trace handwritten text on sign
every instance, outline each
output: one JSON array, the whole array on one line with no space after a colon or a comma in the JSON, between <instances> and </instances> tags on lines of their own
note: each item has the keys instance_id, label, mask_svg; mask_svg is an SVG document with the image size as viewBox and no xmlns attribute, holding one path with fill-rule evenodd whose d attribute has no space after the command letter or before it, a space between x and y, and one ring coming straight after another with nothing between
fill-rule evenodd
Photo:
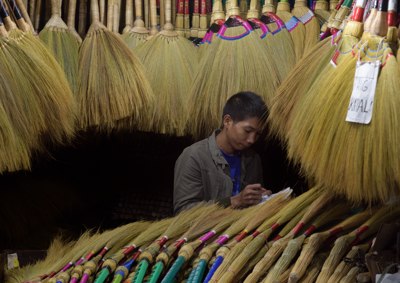
<instances>
[{"instance_id":1,"label":"handwritten text on sign","mask_svg":"<svg viewBox=\"0 0 400 283\"><path fill-rule=\"evenodd\" d=\"M374 100L375 93L380 66L380 61L368 62L363 62L357 61L355 76L352 93L346 117L346 121L351 122L365 124L371 123Z\"/></svg>"}]
</instances>

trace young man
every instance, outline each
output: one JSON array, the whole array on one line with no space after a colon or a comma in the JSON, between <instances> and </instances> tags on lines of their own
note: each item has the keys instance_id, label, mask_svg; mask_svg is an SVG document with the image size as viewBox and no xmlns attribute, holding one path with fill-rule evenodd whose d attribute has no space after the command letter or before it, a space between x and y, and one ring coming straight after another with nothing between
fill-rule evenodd
<instances>
[{"instance_id":1,"label":"young man","mask_svg":"<svg viewBox=\"0 0 400 283\"><path fill-rule=\"evenodd\" d=\"M230 97L223 108L222 126L209 137L186 148L176 162L174 174L174 213L188 208L201 201L215 201L225 206L230 205L234 208L246 207L260 203L262 195L272 193L263 187L262 167L259 155L249 148L257 141L260 134L262 119L266 117L267 109L261 97L251 92L240 92Z\"/></svg>"}]
</instances>

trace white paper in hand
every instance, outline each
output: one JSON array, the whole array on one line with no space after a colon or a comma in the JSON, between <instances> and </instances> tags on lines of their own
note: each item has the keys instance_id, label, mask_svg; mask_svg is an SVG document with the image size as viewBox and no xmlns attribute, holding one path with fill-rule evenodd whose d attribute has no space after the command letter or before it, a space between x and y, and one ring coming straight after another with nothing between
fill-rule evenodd
<instances>
[{"instance_id":1,"label":"white paper in hand","mask_svg":"<svg viewBox=\"0 0 400 283\"><path fill-rule=\"evenodd\" d=\"M380 66L380 61L368 62L363 62L357 61L354 83L347 114L346 121L351 122L363 124L368 124L371 122L372 116L375 93Z\"/></svg>"}]
</instances>

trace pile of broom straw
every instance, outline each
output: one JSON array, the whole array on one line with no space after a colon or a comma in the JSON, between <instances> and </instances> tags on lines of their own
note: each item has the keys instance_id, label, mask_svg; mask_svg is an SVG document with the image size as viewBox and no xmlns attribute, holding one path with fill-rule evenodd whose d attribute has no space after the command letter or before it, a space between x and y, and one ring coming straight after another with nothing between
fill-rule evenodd
<instances>
[{"instance_id":1,"label":"pile of broom straw","mask_svg":"<svg viewBox=\"0 0 400 283\"><path fill-rule=\"evenodd\" d=\"M27 282L82 282L136 282L317 282L355 282L357 274L369 272L363 266L365 253L368 252L381 224L394 222L400 215L400 207L398 203L367 207L356 207L317 186L296 197L292 196L290 189L283 190L259 205L240 210L224 208L212 203L202 203L173 217L157 221L140 221L124 225L114 229L101 232L86 231L77 241L66 242L58 238L53 241L44 260L20 269L8 271L6 277L6 283Z\"/></svg>"}]
</instances>

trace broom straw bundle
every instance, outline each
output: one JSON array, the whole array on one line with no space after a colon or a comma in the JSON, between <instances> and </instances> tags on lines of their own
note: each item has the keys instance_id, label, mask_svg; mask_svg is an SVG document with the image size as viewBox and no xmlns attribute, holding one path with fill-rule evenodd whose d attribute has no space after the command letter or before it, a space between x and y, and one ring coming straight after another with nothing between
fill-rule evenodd
<instances>
[{"instance_id":1,"label":"broom straw bundle","mask_svg":"<svg viewBox=\"0 0 400 283\"><path fill-rule=\"evenodd\" d=\"M7 24L10 28L9 36L10 41L14 42L14 48L9 48L7 51L12 54L9 63L12 64L14 73L18 74L19 82L15 94L23 105L17 113L25 113L30 119L23 128L18 128L23 139L33 150L45 150L44 138L56 143L62 143L74 136L75 108L75 102L67 80L63 71L52 55L42 42L31 33L29 27L25 22L19 12L19 8L12 2L12 9L16 17L18 25L25 30L23 31L17 29L5 10L3 9ZM11 63L11 58L13 58L14 63ZM22 118L24 114L19 117Z\"/></svg>"},{"instance_id":2,"label":"broom straw bundle","mask_svg":"<svg viewBox=\"0 0 400 283\"><path fill-rule=\"evenodd\" d=\"M173 30L173 26L171 22L171 0L166 0L166 23L163 28L164 29L151 39L135 49L136 53L143 63L146 70L156 98L155 108L152 112L153 131L158 133L181 136L184 135L184 126L188 118L187 107L190 104L188 95L195 72L198 60L197 55L197 51L192 43L179 35Z\"/></svg>"},{"instance_id":3,"label":"broom straw bundle","mask_svg":"<svg viewBox=\"0 0 400 283\"><path fill-rule=\"evenodd\" d=\"M77 88L78 59L79 42L61 18L61 0L52 0L51 4L52 12L52 16L45 26L43 30L39 33L39 37L52 52L54 55L57 61L63 69L70 84L73 93L75 93Z\"/></svg>"},{"instance_id":4,"label":"broom straw bundle","mask_svg":"<svg viewBox=\"0 0 400 283\"><path fill-rule=\"evenodd\" d=\"M133 27L129 27L128 23L124 33L122 35L123 39L130 49L134 49L141 44L145 42L149 34L149 30L145 26L143 19L142 6L142 0L135 0L135 20L133 23ZM154 4L152 0L152 5L151 10L155 9ZM127 7L130 1L131 2L134 0L127 0Z\"/></svg>"},{"instance_id":5,"label":"broom straw bundle","mask_svg":"<svg viewBox=\"0 0 400 283\"><path fill-rule=\"evenodd\" d=\"M325 0L318 0L315 5L314 12L317 17L319 21L320 26L321 26L326 22L328 21L331 14L329 11L329 3Z\"/></svg>"},{"instance_id":6,"label":"broom straw bundle","mask_svg":"<svg viewBox=\"0 0 400 283\"><path fill-rule=\"evenodd\" d=\"M289 279L290 283L298 282L303 276L306 272L314 256L325 242L331 237L335 236L342 231L348 230L361 224L369 218L371 213L368 211L363 211L352 216L344 220L330 229L324 232L321 232L311 235L303 246L301 253L294 266L291 272Z\"/></svg>"},{"instance_id":7,"label":"broom straw bundle","mask_svg":"<svg viewBox=\"0 0 400 283\"><path fill-rule=\"evenodd\" d=\"M315 283L316 278L317 278L322 266L328 255L325 253L321 253L312 259L312 260L311 264L303 278L298 282L305 283ZM291 282L290 279L289 277L289 282Z\"/></svg>"},{"instance_id":8,"label":"broom straw bundle","mask_svg":"<svg viewBox=\"0 0 400 283\"><path fill-rule=\"evenodd\" d=\"M322 213L316 218L305 232L300 236L287 242L287 244L283 251L281 256L274 266L268 274L264 281L265 282L272 282L276 281L280 274L286 271L290 264L298 253L299 249L300 250L305 239L311 235L315 230L324 225L339 218L343 217L343 213L345 213L348 208L348 204L342 203L344 204L338 204L331 207Z\"/></svg>"},{"instance_id":9,"label":"broom straw bundle","mask_svg":"<svg viewBox=\"0 0 400 283\"><path fill-rule=\"evenodd\" d=\"M352 249L348 252L346 256L337 267L334 272L331 276L328 281L328 283L331 283L340 282L350 271L353 268L357 261L364 258L365 254L370 247L370 243L369 243L361 245L352 247Z\"/></svg>"},{"instance_id":10,"label":"broom straw bundle","mask_svg":"<svg viewBox=\"0 0 400 283\"><path fill-rule=\"evenodd\" d=\"M116 121L121 119L128 118L130 123L130 129L135 126L138 128L148 128L151 119L145 114L148 107L151 107L154 100L154 96L149 82L145 76L143 67L139 59L135 56L118 36L105 28L99 21L98 4L96 0L91 0L92 23L87 35L79 51L79 76L77 97L79 108L79 126L84 129L92 126L97 127L101 130L110 131L114 128Z\"/></svg>"},{"instance_id":11,"label":"broom straw bundle","mask_svg":"<svg viewBox=\"0 0 400 283\"><path fill-rule=\"evenodd\" d=\"M322 268L321 272L318 277L316 282L319 283L328 281L330 277L343 257L353 245L374 234L378 231L380 224L389 221L398 217L400 211L400 207L385 206L380 209L369 219L360 227L356 230L346 235L340 237L336 240L334 245L329 255Z\"/></svg>"}]
</instances>

